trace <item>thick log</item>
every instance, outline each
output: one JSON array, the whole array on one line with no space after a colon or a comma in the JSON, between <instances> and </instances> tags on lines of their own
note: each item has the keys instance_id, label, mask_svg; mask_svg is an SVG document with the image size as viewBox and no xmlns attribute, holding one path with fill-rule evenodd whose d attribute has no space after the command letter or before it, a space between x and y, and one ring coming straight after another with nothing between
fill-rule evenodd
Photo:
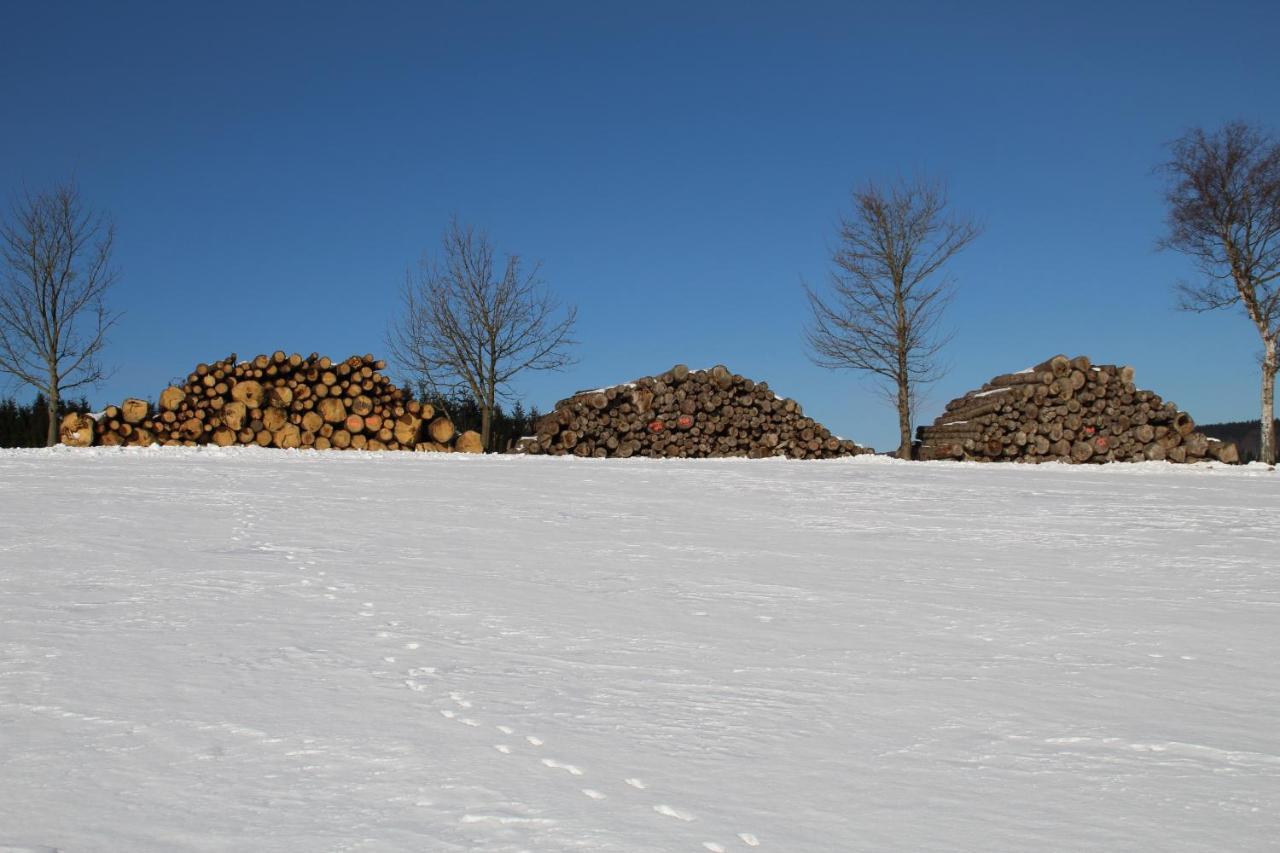
<instances>
[{"instance_id":1,"label":"thick log","mask_svg":"<svg viewBox=\"0 0 1280 853\"><path fill-rule=\"evenodd\" d=\"M456 433L456 429L452 421L445 417L438 417L431 421L428 427L428 433L433 441L440 444L447 444L452 441Z\"/></svg>"},{"instance_id":2,"label":"thick log","mask_svg":"<svg viewBox=\"0 0 1280 853\"><path fill-rule=\"evenodd\" d=\"M262 385L254 380L246 380L238 383L231 387L230 392L233 399L243 404L250 409L262 407L265 400L265 391Z\"/></svg>"},{"instance_id":3,"label":"thick log","mask_svg":"<svg viewBox=\"0 0 1280 853\"><path fill-rule=\"evenodd\" d=\"M59 425L59 439L62 444L73 447L88 447L94 444L96 436L96 422L91 415L79 413L70 413L63 417Z\"/></svg>"},{"instance_id":4,"label":"thick log","mask_svg":"<svg viewBox=\"0 0 1280 853\"><path fill-rule=\"evenodd\" d=\"M333 397L327 397L319 401L316 410L326 423L335 424L341 424L346 418L347 414L346 407L339 398Z\"/></svg>"},{"instance_id":5,"label":"thick log","mask_svg":"<svg viewBox=\"0 0 1280 853\"><path fill-rule=\"evenodd\" d=\"M455 452L464 453L483 453L484 449L481 437L479 433L472 431L463 431L457 438L454 444L454 448Z\"/></svg>"},{"instance_id":6,"label":"thick log","mask_svg":"<svg viewBox=\"0 0 1280 853\"><path fill-rule=\"evenodd\" d=\"M126 400L122 403L121 410L121 414L124 421L129 424L138 424L150 415L150 407L146 400L131 398Z\"/></svg>"},{"instance_id":7,"label":"thick log","mask_svg":"<svg viewBox=\"0 0 1280 853\"><path fill-rule=\"evenodd\" d=\"M163 390L159 396L159 405L161 410L165 412L176 412L186 401L187 394L183 388L176 386L168 386Z\"/></svg>"},{"instance_id":8,"label":"thick log","mask_svg":"<svg viewBox=\"0 0 1280 853\"><path fill-rule=\"evenodd\" d=\"M403 445L412 446L416 445L421 433L422 419L416 415L407 412L397 417L393 430L395 440Z\"/></svg>"}]
</instances>

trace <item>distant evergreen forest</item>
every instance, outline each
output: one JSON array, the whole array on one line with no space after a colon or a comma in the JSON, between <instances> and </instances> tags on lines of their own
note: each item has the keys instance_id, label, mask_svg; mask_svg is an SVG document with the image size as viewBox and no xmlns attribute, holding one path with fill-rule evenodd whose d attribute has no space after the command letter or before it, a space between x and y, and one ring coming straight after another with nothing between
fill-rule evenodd
<instances>
[{"instance_id":1,"label":"distant evergreen forest","mask_svg":"<svg viewBox=\"0 0 1280 853\"><path fill-rule=\"evenodd\" d=\"M47 401L40 393L29 405L19 405L13 397L0 400L0 447L44 447L48 424L47 409ZM59 418L71 412L86 412L90 410L88 400L82 399L62 402L59 409Z\"/></svg>"},{"instance_id":2,"label":"distant evergreen forest","mask_svg":"<svg viewBox=\"0 0 1280 853\"><path fill-rule=\"evenodd\" d=\"M1209 437L1236 444L1240 454L1241 463L1257 461L1260 449L1260 420L1240 422L1231 422L1203 425L1197 425L1198 430ZM1280 435L1280 419L1276 419L1277 434Z\"/></svg>"}]
</instances>

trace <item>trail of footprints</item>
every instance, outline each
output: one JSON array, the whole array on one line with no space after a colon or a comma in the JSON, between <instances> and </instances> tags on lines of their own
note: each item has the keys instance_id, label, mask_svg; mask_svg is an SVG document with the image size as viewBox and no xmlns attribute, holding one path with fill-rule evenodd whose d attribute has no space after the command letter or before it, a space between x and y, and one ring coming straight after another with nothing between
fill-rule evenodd
<instances>
[{"instance_id":1,"label":"trail of footprints","mask_svg":"<svg viewBox=\"0 0 1280 853\"><path fill-rule=\"evenodd\" d=\"M454 707L439 709L441 716L473 728L481 728L482 724L469 714L472 710L472 703L459 691L451 691L448 696ZM540 764L551 771L562 772L576 778L586 776L586 771L579 766L548 757L540 757ZM656 814L684 822L693 822L698 818L690 812L661 802L651 807ZM761 846L760 840L753 833L743 832L737 834L737 840L747 847L755 848ZM637 791L645 791L649 787L641 778L629 777L623 780L626 786ZM598 801L608 799L608 795L594 788L581 788L581 793L590 799ZM727 853L728 847L713 841L703 841L701 847L712 853ZM535 735L523 735L523 742L536 750L544 746L544 741ZM517 737L516 729L508 725L495 725L495 730L507 737ZM504 755L512 755L515 751L510 743L496 743L492 748ZM405 682L408 687L418 692L425 690L427 686L411 679ZM409 643L405 648L417 648L419 644ZM423 670L410 670L411 673L423 674Z\"/></svg>"},{"instance_id":2,"label":"trail of footprints","mask_svg":"<svg viewBox=\"0 0 1280 853\"><path fill-rule=\"evenodd\" d=\"M482 724L467 712L472 711L472 703L456 690L448 694L454 708L439 708L440 715L470 728L481 728ZM417 667L408 669L404 685L415 692L425 692L432 689L432 685L419 681L420 677L436 675L435 667ZM696 821L696 815L663 802L652 806L653 811L659 815L688 823ZM552 771L565 773L574 778L584 777L585 772L581 767L544 756L540 761L541 765ZM737 840L749 848L761 847L761 843L757 836L748 832L737 833ZM594 788L581 788L581 793L592 801L608 800L608 795ZM711 853L728 853L729 848L715 841L703 841L701 847ZM644 781L634 776L623 780L626 786L636 791L645 791L648 787ZM526 745L536 750L544 746L544 740L530 734L522 737ZM513 755L513 747L507 743L496 743L492 748L504 755ZM494 728L504 736L516 737L516 731L509 725L498 725ZM374 616L373 602L361 602L363 609L358 615L365 617ZM324 598L331 600L337 598L333 593L341 591L339 587L327 586ZM404 650L413 651L420 648L420 642L403 643ZM378 639L390 639L392 634L386 630L377 632ZM396 663L396 657L388 655L381 658L384 663ZM314 561L304 561L305 568L314 569ZM399 622L390 622L387 627L399 627ZM318 574L322 579L326 573L318 570ZM244 526L252 528L251 520ZM311 585L304 580L303 585Z\"/></svg>"}]
</instances>

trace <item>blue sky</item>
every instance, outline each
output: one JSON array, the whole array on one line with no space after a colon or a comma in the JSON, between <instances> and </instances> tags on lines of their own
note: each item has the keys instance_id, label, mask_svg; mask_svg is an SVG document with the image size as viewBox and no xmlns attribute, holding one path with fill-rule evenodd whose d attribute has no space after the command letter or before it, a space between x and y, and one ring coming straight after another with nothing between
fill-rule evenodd
<instances>
[{"instance_id":1,"label":"blue sky","mask_svg":"<svg viewBox=\"0 0 1280 853\"><path fill-rule=\"evenodd\" d=\"M856 183L927 173L949 180L954 207L981 220L986 233L950 267L958 285L949 376L931 391L920 414L929 421L947 400L997 374L1062 351L1135 366L1139 381L1206 421L1257 417L1257 335L1239 314L1193 316L1176 311L1172 284L1193 272L1184 258L1154 250L1163 227L1160 178L1151 171L1184 128L1242 118L1280 131L1280 7L1273 3L545 4L479 2L446 4L11 4L0 16L0 193L45 186L74 173L88 201L115 214L122 276L113 303L125 312L106 356L117 372L90 397L98 403L152 394L202 360L276 350L381 354L405 270L434 247L452 214L486 229L499 249L542 261L546 283L580 310L578 364L564 373L529 374L517 390L543 409L573 390L624 381L683 362L695 367L721 362L794 398L835 431L886 450L896 444L894 414L859 376L818 369L804 355L802 281L824 282L835 228Z\"/></svg>"}]
</instances>

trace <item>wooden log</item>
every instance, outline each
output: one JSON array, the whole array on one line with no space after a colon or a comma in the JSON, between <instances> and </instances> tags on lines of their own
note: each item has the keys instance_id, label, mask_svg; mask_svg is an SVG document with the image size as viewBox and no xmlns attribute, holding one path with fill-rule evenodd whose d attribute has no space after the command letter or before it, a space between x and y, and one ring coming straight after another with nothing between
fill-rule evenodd
<instances>
[{"instance_id":1,"label":"wooden log","mask_svg":"<svg viewBox=\"0 0 1280 853\"><path fill-rule=\"evenodd\" d=\"M400 443L407 446L416 446L421 433L422 419L414 414L407 412L397 417L393 429L395 440Z\"/></svg>"},{"instance_id":2,"label":"wooden log","mask_svg":"<svg viewBox=\"0 0 1280 853\"><path fill-rule=\"evenodd\" d=\"M230 392L233 399L251 409L261 407L265 400L266 392L261 383L255 380L246 380L237 383L231 387Z\"/></svg>"},{"instance_id":3,"label":"wooden log","mask_svg":"<svg viewBox=\"0 0 1280 853\"><path fill-rule=\"evenodd\" d=\"M77 413L69 413L62 418L59 425L59 439L61 444L72 447L88 447L93 445L97 434L97 424L93 417L87 414Z\"/></svg>"},{"instance_id":4,"label":"wooden log","mask_svg":"<svg viewBox=\"0 0 1280 853\"><path fill-rule=\"evenodd\" d=\"M122 403L121 410L121 415L124 421L129 424L138 424L150 415L150 407L146 400L131 398L126 400Z\"/></svg>"},{"instance_id":5,"label":"wooden log","mask_svg":"<svg viewBox=\"0 0 1280 853\"><path fill-rule=\"evenodd\" d=\"M454 448L455 452L466 453L483 453L484 449L480 434L474 431L464 431L459 435L454 443Z\"/></svg>"},{"instance_id":6,"label":"wooden log","mask_svg":"<svg viewBox=\"0 0 1280 853\"><path fill-rule=\"evenodd\" d=\"M176 386L168 386L161 393L159 397L159 406L162 411L167 412L176 412L186 401L187 395L183 388Z\"/></svg>"},{"instance_id":7,"label":"wooden log","mask_svg":"<svg viewBox=\"0 0 1280 853\"><path fill-rule=\"evenodd\" d=\"M445 417L438 417L431 421L428 427L428 433L433 441L440 444L448 444L454 437L456 430L452 421Z\"/></svg>"},{"instance_id":8,"label":"wooden log","mask_svg":"<svg viewBox=\"0 0 1280 853\"><path fill-rule=\"evenodd\" d=\"M279 431L289 422L288 415L285 409L273 406L267 408L263 413L262 421L264 429L274 434Z\"/></svg>"},{"instance_id":9,"label":"wooden log","mask_svg":"<svg viewBox=\"0 0 1280 853\"><path fill-rule=\"evenodd\" d=\"M267 401L270 406L285 409L289 408L293 402L295 397L294 391L286 385L281 386L275 386L270 389L267 396Z\"/></svg>"},{"instance_id":10,"label":"wooden log","mask_svg":"<svg viewBox=\"0 0 1280 853\"><path fill-rule=\"evenodd\" d=\"M986 384L992 388L1010 387L1024 385L1047 385L1055 379L1052 371L1042 371L1033 370L1024 372L999 375Z\"/></svg>"},{"instance_id":11,"label":"wooden log","mask_svg":"<svg viewBox=\"0 0 1280 853\"><path fill-rule=\"evenodd\" d=\"M301 432L296 425L287 422L272 432L272 442L277 448L286 449L293 449L298 448L301 444Z\"/></svg>"},{"instance_id":12,"label":"wooden log","mask_svg":"<svg viewBox=\"0 0 1280 853\"><path fill-rule=\"evenodd\" d=\"M313 410L304 413L301 417L301 427L304 432L317 433L324 424L324 418L317 412Z\"/></svg>"},{"instance_id":13,"label":"wooden log","mask_svg":"<svg viewBox=\"0 0 1280 853\"><path fill-rule=\"evenodd\" d=\"M339 398L333 397L327 397L319 401L316 410L326 423L335 424L341 424L346 418L347 414L346 407Z\"/></svg>"},{"instance_id":14,"label":"wooden log","mask_svg":"<svg viewBox=\"0 0 1280 853\"><path fill-rule=\"evenodd\" d=\"M1071 361L1064 355L1059 354L1052 357L1034 367L1034 371L1047 371L1052 372L1055 377L1062 377L1067 375L1071 369Z\"/></svg>"}]
</instances>

